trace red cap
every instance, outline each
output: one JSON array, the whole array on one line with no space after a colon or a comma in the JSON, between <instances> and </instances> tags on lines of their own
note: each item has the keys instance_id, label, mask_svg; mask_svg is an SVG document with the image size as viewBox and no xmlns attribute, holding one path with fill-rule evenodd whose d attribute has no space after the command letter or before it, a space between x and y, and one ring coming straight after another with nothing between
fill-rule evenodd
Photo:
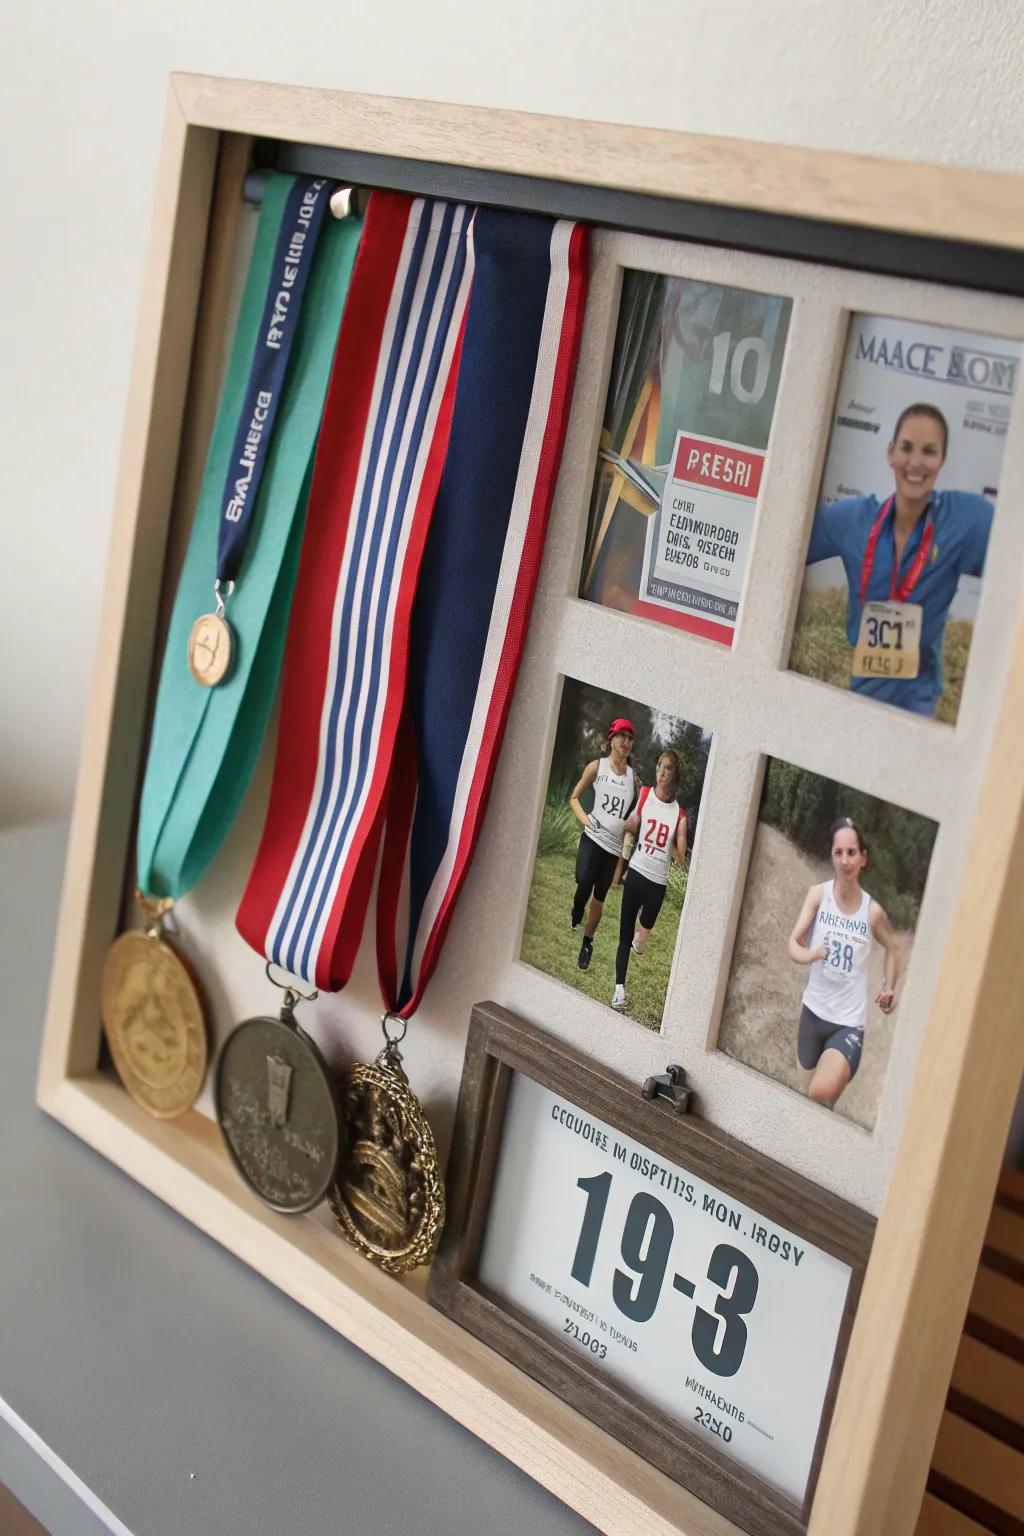
<instances>
[{"instance_id":1,"label":"red cap","mask_svg":"<svg viewBox=\"0 0 1024 1536\"><path fill-rule=\"evenodd\" d=\"M623 718L619 718L613 721L609 729L609 737L622 732L626 732L635 737L635 731L632 723L629 719Z\"/></svg>"}]
</instances>

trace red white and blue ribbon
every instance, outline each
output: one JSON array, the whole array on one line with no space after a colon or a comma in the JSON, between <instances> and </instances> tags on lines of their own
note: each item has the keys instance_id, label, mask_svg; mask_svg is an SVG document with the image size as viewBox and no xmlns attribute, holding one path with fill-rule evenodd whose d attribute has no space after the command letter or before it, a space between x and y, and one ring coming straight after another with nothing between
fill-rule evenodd
<instances>
[{"instance_id":1,"label":"red white and blue ribbon","mask_svg":"<svg viewBox=\"0 0 1024 1536\"><path fill-rule=\"evenodd\" d=\"M585 297L585 231L569 223L376 193L371 197L327 398L287 651L279 742L266 829L237 917L243 937L272 961L321 989L343 987L356 956L385 825L378 917L378 960L387 1008L411 1013L436 962L485 809L526 630L564 435Z\"/></svg>"},{"instance_id":2,"label":"red white and blue ribbon","mask_svg":"<svg viewBox=\"0 0 1024 1536\"><path fill-rule=\"evenodd\" d=\"M405 742L396 755L378 896L377 945L381 984L389 1009L411 1015L436 964L486 809L525 639L570 405L586 289L586 231L583 226L534 216L479 210L475 221L476 270L467 321L449 450L428 540L414 609Z\"/></svg>"}]
</instances>

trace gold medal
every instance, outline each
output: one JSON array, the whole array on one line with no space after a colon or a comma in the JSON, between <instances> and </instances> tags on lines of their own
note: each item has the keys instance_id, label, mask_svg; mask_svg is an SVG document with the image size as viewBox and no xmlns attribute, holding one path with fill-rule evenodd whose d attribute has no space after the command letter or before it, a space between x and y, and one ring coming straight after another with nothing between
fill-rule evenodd
<instances>
[{"instance_id":1,"label":"gold medal","mask_svg":"<svg viewBox=\"0 0 1024 1536\"><path fill-rule=\"evenodd\" d=\"M161 936L161 919L172 903L168 900L150 901L136 893L149 923L145 932L134 931L123 934L112 945L105 960L101 980L101 1016L116 1070L132 1099L155 1117L169 1119L183 1114L196 1100L205 1076L207 1061L207 1038L201 999L189 968Z\"/></svg>"},{"instance_id":2,"label":"gold medal","mask_svg":"<svg viewBox=\"0 0 1024 1536\"><path fill-rule=\"evenodd\" d=\"M432 1131L402 1068L397 1041L388 1036L385 1015L386 1046L373 1064L356 1063L340 1079L342 1144L336 1180L328 1199L343 1234L365 1257L391 1274L401 1274L429 1261L440 1237L445 1215L444 1191Z\"/></svg>"}]
</instances>

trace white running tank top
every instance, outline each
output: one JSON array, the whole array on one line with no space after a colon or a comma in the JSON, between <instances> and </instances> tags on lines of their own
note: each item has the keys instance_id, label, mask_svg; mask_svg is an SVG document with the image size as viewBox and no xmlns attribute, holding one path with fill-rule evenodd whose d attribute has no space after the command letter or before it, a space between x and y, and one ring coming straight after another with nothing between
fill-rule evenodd
<instances>
[{"instance_id":1,"label":"white running tank top","mask_svg":"<svg viewBox=\"0 0 1024 1536\"><path fill-rule=\"evenodd\" d=\"M640 821L635 850L630 860L629 867L653 882L662 885L667 884L677 829L682 810L674 799L667 802L660 799L653 790L646 785L641 793L637 809Z\"/></svg>"},{"instance_id":2,"label":"white running tank top","mask_svg":"<svg viewBox=\"0 0 1024 1536\"><path fill-rule=\"evenodd\" d=\"M623 775L613 773L610 757L599 759L597 775L594 784L594 803L591 817L598 823L597 827L587 824L586 835L607 851L619 855L622 851L625 824L635 796L635 783L633 769L627 764Z\"/></svg>"},{"instance_id":3,"label":"white running tank top","mask_svg":"<svg viewBox=\"0 0 1024 1536\"><path fill-rule=\"evenodd\" d=\"M822 884L822 896L809 945L811 950L827 943L826 960L812 963L802 1003L820 1018L841 1027L863 1029L866 1021L868 998L868 962L871 946L869 922L870 895L864 891L858 911L851 916L841 911L834 900L834 880Z\"/></svg>"}]
</instances>

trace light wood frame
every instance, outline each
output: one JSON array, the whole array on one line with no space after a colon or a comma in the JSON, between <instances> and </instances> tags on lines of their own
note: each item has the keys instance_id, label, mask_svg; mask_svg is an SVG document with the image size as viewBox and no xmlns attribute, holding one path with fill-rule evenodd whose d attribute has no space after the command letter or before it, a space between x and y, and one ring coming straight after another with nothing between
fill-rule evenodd
<instances>
[{"instance_id":1,"label":"light wood frame","mask_svg":"<svg viewBox=\"0 0 1024 1536\"><path fill-rule=\"evenodd\" d=\"M626 191L759 214L830 222L927 243L933 234L1016 264L1024 251L1024 180L1015 176L907 164L689 135L190 76L171 80L118 480L101 632L83 743L39 1081L39 1101L48 1112L607 1531L723 1536L736 1528L428 1306L419 1281L401 1285L381 1275L314 1221L291 1221L259 1207L240 1186L209 1122L197 1114L171 1124L151 1120L97 1069L100 1029L96 1002L102 958L118 922L157 622L173 508L191 500L215 402L214 372L191 366L197 336L222 324L225 286L215 275L230 241L231 208L213 195L218 175L236 175L251 135ZM1019 615L982 798L956 913L958 944L947 949L856 1320L809 1524L810 1536L896 1536L914 1527L1024 1058L1021 862L1024 848L1024 629Z\"/></svg>"}]
</instances>

